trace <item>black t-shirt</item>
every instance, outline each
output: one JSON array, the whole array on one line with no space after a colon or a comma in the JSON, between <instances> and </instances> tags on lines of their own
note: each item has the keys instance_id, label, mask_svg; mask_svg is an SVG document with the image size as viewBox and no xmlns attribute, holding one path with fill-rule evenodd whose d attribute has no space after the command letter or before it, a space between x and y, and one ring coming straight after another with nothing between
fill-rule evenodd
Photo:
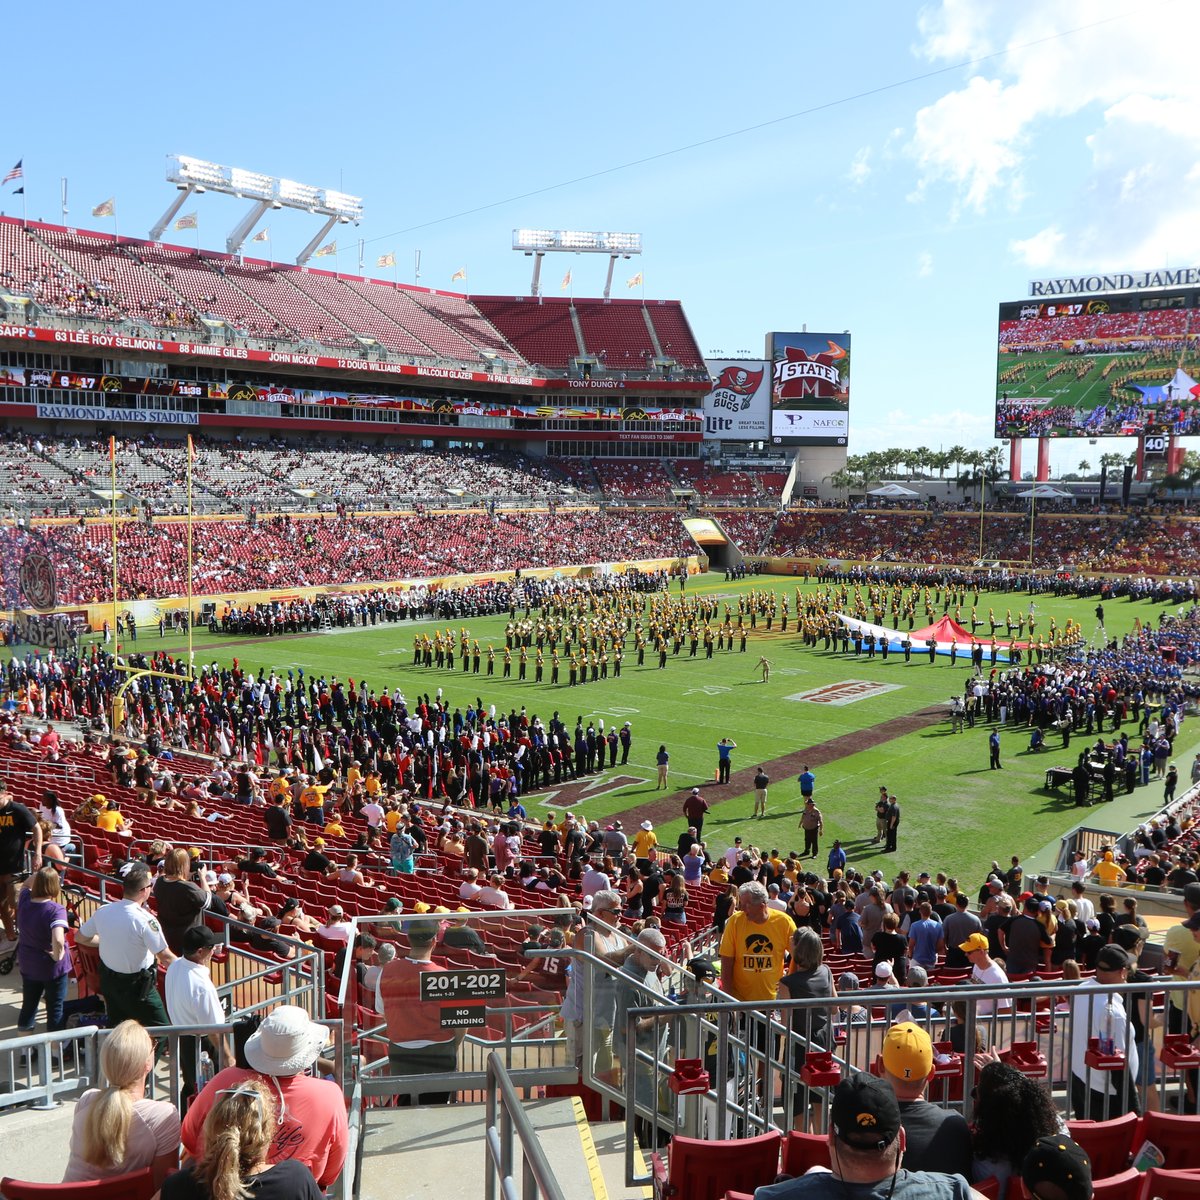
<instances>
[{"instance_id":1,"label":"black t-shirt","mask_svg":"<svg viewBox=\"0 0 1200 1200\"><path fill-rule=\"evenodd\" d=\"M306 871L318 871L324 873L328 871L331 865L331 860L318 849L314 848L309 850L302 864L302 869Z\"/></svg>"},{"instance_id":2,"label":"black t-shirt","mask_svg":"<svg viewBox=\"0 0 1200 1200\"><path fill-rule=\"evenodd\" d=\"M291 818L284 807L278 805L274 805L265 810L264 819L268 835L273 840L283 840L287 838L289 829L292 822Z\"/></svg>"},{"instance_id":3,"label":"black t-shirt","mask_svg":"<svg viewBox=\"0 0 1200 1200\"><path fill-rule=\"evenodd\" d=\"M196 884L186 880L171 880L161 877L155 881L153 891L159 920L169 947L177 955L182 954L182 937L187 928L202 924L205 905L205 891Z\"/></svg>"},{"instance_id":4,"label":"black t-shirt","mask_svg":"<svg viewBox=\"0 0 1200 1200\"><path fill-rule=\"evenodd\" d=\"M322 1195L310 1170L302 1163L290 1159L278 1163L262 1173L244 1178L242 1183L256 1200L321 1200ZM195 1177L192 1164L165 1178L161 1191L161 1200L209 1200L210 1193L201 1181Z\"/></svg>"},{"instance_id":5,"label":"black t-shirt","mask_svg":"<svg viewBox=\"0 0 1200 1200\"><path fill-rule=\"evenodd\" d=\"M36 819L30 810L21 804L14 801L0 809L0 875L18 874L24 867L23 855L26 839L35 829Z\"/></svg>"},{"instance_id":6,"label":"black t-shirt","mask_svg":"<svg viewBox=\"0 0 1200 1200\"><path fill-rule=\"evenodd\" d=\"M248 860L239 861L238 870L244 874L260 874L272 879L277 878L277 874L273 867L263 860Z\"/></svg>"},{"instance_id":7,"label":"black t-shirt","mask_svg":"<svg viewBox=\"0 0 1200 1200\"><path fill-rule=\"evenodd\" d=\"M1151 866L1146 868L1142 873L1142 880L1147 887L1161 887L1166 878L1166 874L1160 866Z\"/></svg>"}]
</instances>

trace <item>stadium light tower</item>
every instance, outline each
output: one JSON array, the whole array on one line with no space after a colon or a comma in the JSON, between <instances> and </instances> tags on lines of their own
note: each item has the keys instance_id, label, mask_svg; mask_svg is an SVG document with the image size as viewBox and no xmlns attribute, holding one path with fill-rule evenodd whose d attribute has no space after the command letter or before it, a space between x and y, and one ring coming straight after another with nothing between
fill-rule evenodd
<instances>
[{"instance_id":1,"label":"stadium light tower","mask_svg":"<svg viewBox=\"0 0 1200 1200\"><path fill-rule=\"evenodd\" d=\"M238 168L223 166L188 156L169 157L166 176L168 182L175 184L179 194L150 232L150 240L158 240L191 195L211 191L253 201L251 209L228 235L225 248L230 255L238 253L245 240L268 209L293 209L328 218L321 229L295 260L302 266L336 223L358 223L363 218L363 203L361 198L330 189L323 189Z\"/></svg>"},{"instance_id":2,"label":"stadium light tower","mask_svg":"<svg viewBox=\"0 0 1200 1200\"><path fill-rule=\"evenodd\" d=\"M595 232L537 229L514 229L512 248L534 258L534 266L531 284L531 295L539 297L541 265L544 255L549 252L606 254L610 257L603 297L607 300L610 296L613 275L617 259L628 259L643 252L641 233Z\"/></svg>"}]
</instances>

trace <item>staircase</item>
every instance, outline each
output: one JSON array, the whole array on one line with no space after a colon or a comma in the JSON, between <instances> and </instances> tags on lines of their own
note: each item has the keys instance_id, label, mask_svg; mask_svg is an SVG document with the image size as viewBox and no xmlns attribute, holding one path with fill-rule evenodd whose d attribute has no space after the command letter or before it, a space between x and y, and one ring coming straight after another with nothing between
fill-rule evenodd
<instances>
[{"instance_id":1,"label":"staircase","mask_svg":"<svg viewBox=\"0 0 1200 1200\"><path fill-rule=\"evenodd\" d=\"M367 1109L363 1133L363 1155L359 1193L361 1200L394 1200L398 1197L444 1200L477 1200L484 1195L484 1130L487 1116L482 1104L458 1104L423 1108ZM527 1101L523 1108L533 1125L563 1194L575 1200L641 1200L643 1189L624 1186L624 1124L617 1122L588 1124L579 1101L569 1098Z\"/></svg>"}]
</instances>

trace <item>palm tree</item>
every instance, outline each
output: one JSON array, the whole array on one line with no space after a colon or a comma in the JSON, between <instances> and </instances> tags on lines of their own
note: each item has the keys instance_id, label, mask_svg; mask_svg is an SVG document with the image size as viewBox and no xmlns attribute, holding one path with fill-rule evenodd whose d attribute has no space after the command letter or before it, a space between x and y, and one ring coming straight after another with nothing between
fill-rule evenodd
<instances>
[{"instance_id":1,"label":"palm tree","mask_svg":"<svg viewBox=\"0 0 1200 1200\"><path fill-rule=\"evenodd\" d=\"M961 465L966 459L968 452L962 445L954 445L946 452L951 463L953 463L957 474Z\"/></svg>"},{"instance_id":2,"label":"palm tree","mask_svg":"<svg viewBox=\"0 0 1200 1200\"><path fill-rule=\"evenodd\" d=\"M847 466L838 470L826 478L834 489L838 491L849 491L855 484L856 478L849 468L849 459L847 459Z\"/></svg>"},{"instance_id":3,"label":"palm tree","mask_svg":"<svg viewBox=\"0 0 1200 1200\"><path fill-rule=\"evenodd\" d=\"M939 474L939 479L944 479L945 473L947 469L953 461L949 452L940 450L938 451L929 453L928 466L931 469L936 469Z\"/></svg>"},{"instance_id":4,"label":"palm tree","mask_svg":"<svg viewBox=\"0 0 1200 1200\"><path fill-rule=\"evenodd\" d=\"M1086 459L1079 462L1078 467L1078 471L1081 477L1086 478L1092 469L1091 464Z\"/></svg>"}]
</instances>

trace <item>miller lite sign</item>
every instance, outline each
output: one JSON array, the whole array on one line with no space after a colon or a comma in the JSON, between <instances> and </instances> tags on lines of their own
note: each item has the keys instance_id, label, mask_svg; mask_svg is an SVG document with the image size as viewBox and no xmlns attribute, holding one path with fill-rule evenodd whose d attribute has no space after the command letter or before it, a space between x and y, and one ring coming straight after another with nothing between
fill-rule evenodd
<instances>
[{"instance_id":1,"label":"miller lite sign","mask_svg":"<svg viewBox=\"0 0 1200 1200\"><path fill-rule=\"evenodd\" d=\"M749 441L767 439L769 435L770 381L770 364L761 360L706 360L706 366L715 385L704 399L705 436L713 439Z\"/></svg>"}]
</instances>

